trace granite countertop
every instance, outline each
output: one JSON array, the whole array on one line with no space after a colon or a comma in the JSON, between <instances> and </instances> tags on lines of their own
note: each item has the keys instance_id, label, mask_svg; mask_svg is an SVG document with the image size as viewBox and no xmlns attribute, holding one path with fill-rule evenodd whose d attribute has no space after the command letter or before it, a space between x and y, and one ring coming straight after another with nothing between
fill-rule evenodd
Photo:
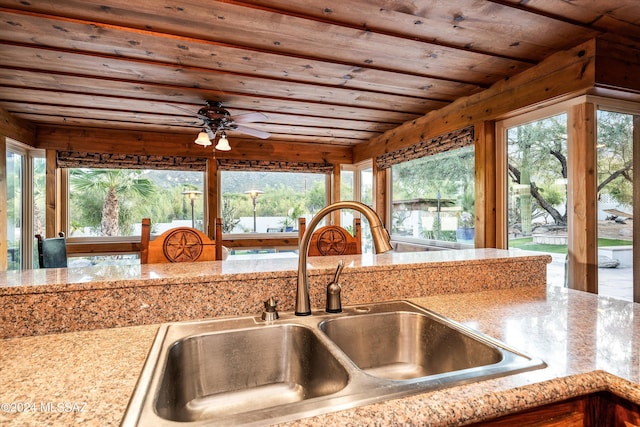
<instances>
[{"instance_id":1,"label":"granite countertop","mask_svg":"<svg viewBox=\"0 0 640 427\"><path fill-rule=\"evenodd\" d=\"M476 421L594 391L607 389L634 402L640 402L640 305L561 288L533 287L413 298L412 301L492 336L530 355L547 361L547 368L384 402L296 421L287 425L343 425L346 418L354 425L372 423L383 425L453 425ZM158 325L148 325L7 339L0 341L0 424L11 426L51 425L114 426L119 424L156 332Z\"/></svg>"},{"instance_id":2,"label":"granite countertop","mask_svg":"<svg viewBox=\"0 0 640 427\"><path fill-rule=\"evenodd\" d=\"M298 268L298 257L277 258L259 257L236 259L230 258L224 261L199 262L194 269L192 263L177 263L113 266L93 266L82 268L68 268L36 269L17 271L0 271L0 295L32 294L37 293L94 289L128 288L134 286L155 286L159 285L225 281L239 279L270 279L286 273L296 276ZM515 250L505 250L486 248L449 251L408 252L390 252L382 254L366 254L343 257L349 260L347 266L349 270L359 270L364 267L370 272L398 271L404 269L411 269L418 265L449 265L453 262L464 263L465 265L484 264L488 262L510 262L516 260L541 259L541 254L532 252ZM335 270L336 263L335 257L308 257L308 276L323 274Z\"/></svg>"}]
</instances>

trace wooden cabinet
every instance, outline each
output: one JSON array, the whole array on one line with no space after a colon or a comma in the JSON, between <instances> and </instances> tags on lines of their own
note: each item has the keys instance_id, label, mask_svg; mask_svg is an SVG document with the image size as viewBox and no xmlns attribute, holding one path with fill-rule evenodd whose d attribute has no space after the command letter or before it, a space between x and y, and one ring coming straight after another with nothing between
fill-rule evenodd
<instances>
[{"instance_id":1,"label":"wooden cabinet","mask_svg":"<svg viewBox=\"0 0 640 427\"><path fill-rule=\"evenodd\" d=\"M640 426L640 405L634 403L608 392L599 392L546 405L472 425L480 427L510 427L514 426L525 427L543 426L548 427L629 427Z\"/></svg>"}]
</instances>

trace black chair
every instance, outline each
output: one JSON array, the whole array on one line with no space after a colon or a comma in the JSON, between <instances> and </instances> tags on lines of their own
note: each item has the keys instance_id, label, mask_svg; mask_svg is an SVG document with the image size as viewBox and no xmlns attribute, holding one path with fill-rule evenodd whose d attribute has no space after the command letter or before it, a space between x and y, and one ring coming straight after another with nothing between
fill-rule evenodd
<instances>
[{"instance_id":1,"label":"black chair","mask_svg":"<svg viewBox=\"0 0 640 427\"><path fill-rule=\"evenodd\" d=\"M67 268L67 263L66 240L64 233L60 232L59 237L53 238L44 238L39 234L35 235L37 242L39 268Z\"/></svg>"}]
</instances>

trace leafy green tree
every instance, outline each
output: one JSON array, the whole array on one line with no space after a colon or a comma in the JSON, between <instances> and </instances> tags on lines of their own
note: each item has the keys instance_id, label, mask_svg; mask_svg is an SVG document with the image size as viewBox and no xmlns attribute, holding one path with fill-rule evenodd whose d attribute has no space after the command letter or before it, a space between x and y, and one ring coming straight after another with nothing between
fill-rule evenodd
<instances>
[{"instance_id":1,"label":"leafy green tree","mask_svg":"<svg viewBox=\"0 0 640 427\"><path fill-rule=\"evenodd\" d=\"M599 110L598 115L598 185L597 189L599 194L610 194L619 204L631 205L633 200L633 115Z\"/></svg>"},{"instance_id":2,"label":"leafy green tree","mask_svg":"<svg viewBox=\"0 0 640 427\"><path fill-rule=\"evenodd\" d=\"M566 190L561 202L565 204L563 213L552 202L558 202L558 192L546 194L546 190L554 186L559 180L567 178L567 143L566 114L561 114L514 128L508 130L508 172L511 179L511 187L518 200L515 215L511 215L512 222L519 223L524 234L530 234L532 219L545 213L551 216L557 225L566 225L567 221L566 198Z\"/></svg>"},{"instance_id":3,"label":"leafy green tree","mask_svg":"<svg viewBox=\"0 0 640 427\"><path fill-rule=\"evenodd\" d=\"M532 218L544 215L550 215L556 225L567 225L566 186L558 183L567 180L567 142L566 115L562 114L515 128L508 131L509 147L508 167L512 185L519 184L519 188L528 188L518 195L520 203L515 209L512 221L521 222L525 235ZM598 158L598 183L597 190L599 194L609 194L620 203L631 204L633 196L632 189L633 124L631 115L604 111L599 111L597 144L600 151Z\"/></svg>"},{"instance_id":4,"label":"leafy green tree","mask_svg":"<svg viewBox=\"0 0 640 427\"><path fill-rule=\"evenodd\" d=\"M438 191L443 199L458 199L463 193L473 192L474 185L473 181L474 161L474 154L473 147L468 147L463 149L455 150L435 156L430 156L394 166L394 172L393 193L396 200L420 198L436 198Z\"/></svg>"},{"instance_id":5,"label":"leafy green tree","mask_svg":"<svg viewBox=\"0 0 640 427\"><path fill-rule=\"evenodd\" d=\"M305 205L308 212L316 212L326 206L327 203L326 198L326 192L325 183L322 181L314 181L310 189L306 195Z\"/></svg>"},{"instance_id":6,"label":"leafy green tree","mask_svg":"<svg viewBox=\"0 0 640 427\"><path fill-rule=\"evenodd\" d=\"M141 176L142 172L125 170L87 169L75 169L71 176L71 196L87 200L101 201L100 209L93 210L94 214L100 211L100 233L104 236L120 236L120 223L132 224L133 219L127 217L135 198L149 199L155 192L155 187L151 181ZM120 211L123 205L128 208ZM93 212L84 210L82 212Z\"/></svg>"},{"instance_id":7,"label":"leafy green tree","mask_svg":"<svg viewBox=\"0 0 640 427\"><path fill-rule=\"evenodd\" d=\"M240 221L236 211L236 208L231 204L231 200L228 198L223 198L222 211L222 229L223 233L228 233L232 232L235 227Z\"/></svg>"}]
</instances>

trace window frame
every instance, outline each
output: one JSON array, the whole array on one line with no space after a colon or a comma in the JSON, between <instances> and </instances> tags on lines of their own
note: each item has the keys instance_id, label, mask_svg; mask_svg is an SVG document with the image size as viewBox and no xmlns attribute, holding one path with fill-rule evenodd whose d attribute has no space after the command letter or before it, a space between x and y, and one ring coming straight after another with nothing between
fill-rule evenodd
<instances>
[{"instance_id":1,"label":"window frame","mask_svg":"<svg viewBox=\"0 0 640 427\"><path fill-rule=\"evenodd\" d=\"M568 124L572 106L580 104L580 98L574 98L574 99L547 106L539 109L508 117L495 123L496 131L496 169L497 173L496 180L496 247L502 249L508 249L508 174L506 173L508 162L508 144L507 131L511 128L524 125L562 114L567 114L567 145L572 137Z\"/></svg>"}]
</instances>

